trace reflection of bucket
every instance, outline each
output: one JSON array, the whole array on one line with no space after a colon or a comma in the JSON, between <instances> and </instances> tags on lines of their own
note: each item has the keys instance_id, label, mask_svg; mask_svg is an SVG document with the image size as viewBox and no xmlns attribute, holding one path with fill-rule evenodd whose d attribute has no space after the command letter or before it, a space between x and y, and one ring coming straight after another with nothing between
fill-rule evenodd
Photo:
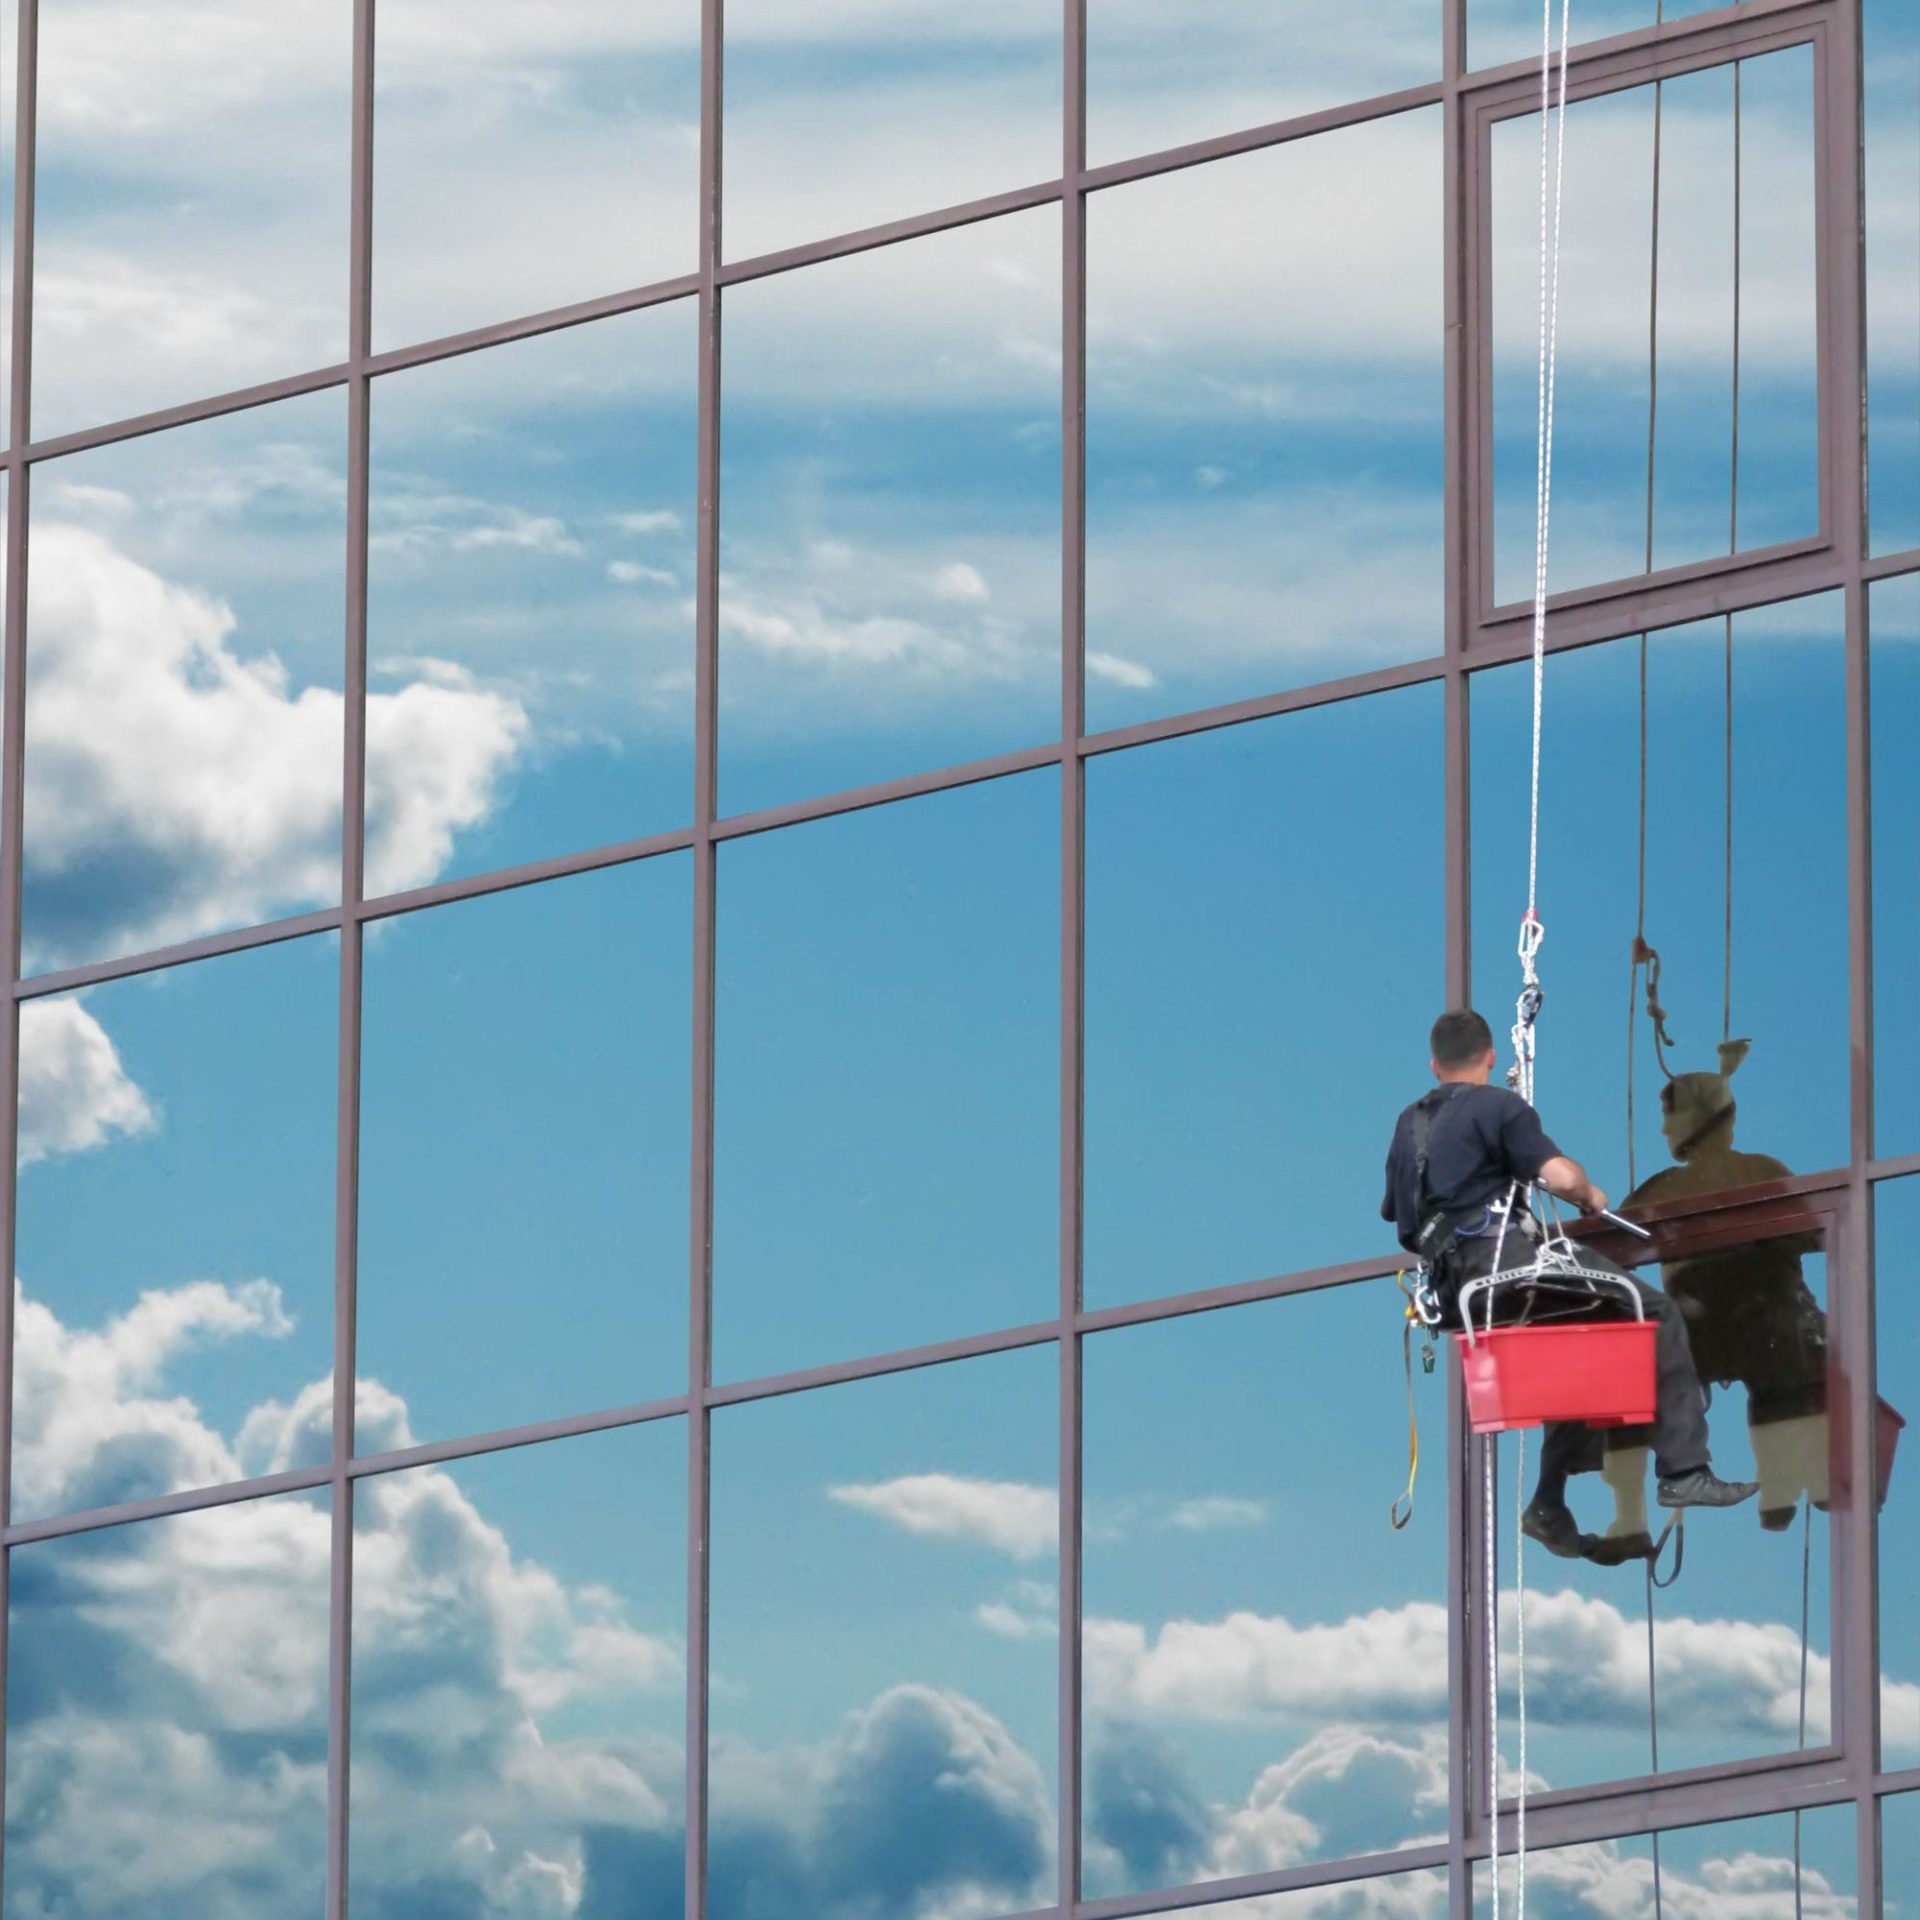
<instances>
[{"instance_id":1,"label":"reflection of bucket","mask_svg":"<svg viewBox=\"0 0 1920 1920\"><path fill-rule=\"evenodd\" d=\"M1900 1433L1906 1424L1905 1419L1882 1397L1877 1397L1875 1429L1876 1445L1876 1488L1878 1506L1884 1507L1889 1491L1894 1458Z\"/></svg>"},{"instance_id":2,"label":"reflection of bucket","mask_svg":"<svg viewBox=\"0 0 1920 1920\"><path fill-rule=\"evenodd\" d=\"M1483 1434L1564 1421L1603 1427L1650 1423L1655 1413L1655 1325L1634 1321L1506 1328L1458 1339L1472 1429Z\"/></svg>"}]
</instances>

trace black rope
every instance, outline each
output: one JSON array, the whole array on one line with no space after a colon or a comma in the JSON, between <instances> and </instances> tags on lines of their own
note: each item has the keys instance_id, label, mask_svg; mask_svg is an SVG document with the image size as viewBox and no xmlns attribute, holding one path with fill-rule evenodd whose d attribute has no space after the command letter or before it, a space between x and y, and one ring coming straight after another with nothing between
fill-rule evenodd
<instances>
[{"instance_id":1,"label":"black rope","mask_svg":"<svg viewBox=\"0 0 1920 1920\"><path fill-rule=\"evenodd\" d=\"M1733 62L1733 285L1730 462L1729 555L1738 551L1742 258L1742 106L1741 62ZM1734 799L1733 614L1724 615L1724 705L1725 727L1724 764L1724 820L1723 1041L1731 1038L1731 1002L1733 967Z\"/></svg>"}]
</instances>

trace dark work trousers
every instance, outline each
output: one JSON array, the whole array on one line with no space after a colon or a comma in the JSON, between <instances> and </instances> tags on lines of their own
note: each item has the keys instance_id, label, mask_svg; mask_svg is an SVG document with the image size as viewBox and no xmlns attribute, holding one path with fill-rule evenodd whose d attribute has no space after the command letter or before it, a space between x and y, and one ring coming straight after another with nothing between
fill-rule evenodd
<instances>
[{"instance_id":1,"label":"dark work trousers","mask_svg":"<svg viewBox=\"0 0 1920 1920\"><path fill-rule=\"evenodd\" d=\"M1710 1457L1704 1395L1695 1369L1683 1315L1669 1295L1587 1247L1580 1248L1581 1262L1622 1278L1638 1292L1647 1319L1656 1323L1656 1416L1651 1426L1605 1429L1612 1445L1647 1445L1653 1450L1657 1474L1666 1479L1708 1464ZM1631 1317L1624 1298L1606 1290L1596 1295L1590 1308L1556 1289L1538 1293L1517 1284L1493 1290L1493 1319L1496 1326L1528 1318L1608 1320ZM1582 1424L1550 1424L1543 1433L1540 1475L1545 1486L1563 1485L1568 1474L1598 1467L1598 1433ZM1457 1289L1493 1270L1497 1234L1458 1241L1446 1264L1445 1283L1457 1302ZM1503 1270L1526 1266L1534 1256L1534 1242L1509 1234L1500 1258ZM1476 1327L1486 1311L1485 1295L1476 1295L1472 1304Z\"/></svg>"}]
</instances>

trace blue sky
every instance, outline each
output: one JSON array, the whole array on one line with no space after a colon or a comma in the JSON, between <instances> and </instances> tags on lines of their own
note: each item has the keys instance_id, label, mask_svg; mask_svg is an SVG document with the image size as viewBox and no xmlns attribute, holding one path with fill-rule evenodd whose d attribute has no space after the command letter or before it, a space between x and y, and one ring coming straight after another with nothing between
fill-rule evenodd
<instances>
[{"instance_id":1,"label":"blue sky","mask_svg":"<svg viewBox=\"0 0 1920 1920\"><path fill-rule=\"evenodd\" d=\"M1322 1860L1439 1831L1444 1819L1443 1513L1431 1463L1412 1529L1384 1522L1402 1468L1397 1296L1386 1281L1096 1337L1086 1346L1088 1883L1097 1893ZM1089 715L1095 728L1219 702L1438 650L1441 634L1439 115L1435 110L1101 193L1089 208ZM1086 1291L1096 1306L1374 1254L1384 1135L1423 1079L1442 976L1440 697L1419 688L1096 759L1087 780ZM723 1380L1048 1316L1058 1297L1058 777L1042 772L724 844L718 854L714 1368ZM713 1424L714 1912L725 1920L972 1920L1050 1898L1055 1794L1057 1355L1044 1347L717 1413ZM723 811L766 807L1052 739L1058 728L1058 214L1042 209L728 291L720 608ZM439 1439L678 1392L685 1384L691 863L682 855L446 907L374 928L366 952L357 1429L363 1449ZM689 823L695 340L689 302L385 378L375 387L370 555L369 874L389 890ZM23 1517L324 1458L330 1417L337 945L314 939L92 990L29 1008L24 1028L16 1513ZM36 475L28 712L28 963L51 968L337 898L345 422L337 392L50 463ZM589 1920L678 1910L686 1434L677 1420L387 1478L358 1496L355 1913ZM304 1913L323 1813L315 1748L329 1517L310 1499L235 1508L22 1552L16 1566L9 1912ZM344 9L296 0L268 34L144 36L126 0L66 0L43 39L42 432L322 363L343 341ZM677 272L692 264L694 7L383 0L375 335L382 346ZM1031 5L831 0L806 14L735 0L727 248L733 257L1025 182L1058 169L1058 46ZM1742 1144L1802 1170L1844 1158L1844 691L1840 609L1832 599L1736 620L1734 1020ZM1618 1191L1624 1166L1637 646L1556 658L1548 672L1542 1107L1563 1142ZM1090 16L1090 140L1097 161L1424 79L1438 64L1437 8L1378 0L1335 36L1288 16L1293 58L1271 66L1266 8L1200 0L1219 37L1171 36L1148 0L1100 0ZM1564 342L1559 583L1639 563L1646 95L1580 110ZM1656 553L1663 564L1719 551L1725 538L1731 306L1717 221L1731 192L1724 76L1670 92ZM1750 62L1744 265L1742 537L1757 542L1810 525L1803 53ZM1670 1766L1790 1746L1800 1537L1697 1520L1682 1586L1661 1600ZM1720 1037L1721 629L1655 634L1649 764L1649 928L1684 1066ZM1633 1574L1529 1564L1535 1761L1554 1785L1639 1772L1645 1597ZM1504 1030L1521 900L1526 675L1489 671L1472 684L1476 976ZM1533 288L1529 127L1496 139L1499 565L1524 584ZM1875 216L1875 516L1881 544L1919 538L1894 433L1908 229ZM1790 1912L1779 1822L1669 1840L1668 1871ZM1647 1905L1641 1849L1602 1848L1542 1869L1569 1914ZM1920 632L1911 581L1876 588L1876 724L1900 728ZM1883 939L1905 922L1912 773L1875 756ZM1882 999L1884 1150L1912 1127L1900 1009ZM1430 1876L1310 1903L1429 1920L1444 1891ZM1883 1538L1889 1650L1910 1592L1904 1463ZM1475 4L1476 59L1526 52L1525 10ZM1920 1697L1891 1660L1889 1760L1920 1755ZM1825 1523L1815 1523L1814 1725L1822 1723ZM1644 1030L1640 1172L1663 1165ZM1723 1468L1749 1457L1738 1394L1713 1419ZM1896 1400L1906 1324L1883 1306L1882 1361ZM119 1681L113 1719L77 1679L81 1653ZM1810 1854L1842 1919L1844 1845ZM124 1814L125 1847L89 1850L104 1807ZM1883 1200L1882 1243L1899 1244L1909 1197Z\"/></svg>"}]
</instances>

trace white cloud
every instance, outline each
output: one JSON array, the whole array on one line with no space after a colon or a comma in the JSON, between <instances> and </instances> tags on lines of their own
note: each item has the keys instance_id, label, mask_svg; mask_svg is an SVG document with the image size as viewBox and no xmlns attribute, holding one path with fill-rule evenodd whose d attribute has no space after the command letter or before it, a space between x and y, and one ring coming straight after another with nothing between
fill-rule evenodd
<instances>
[{"instance_id":1,"label":"white cloud","mask_svg":"<svg viewBox=\"0 0 1920 1920\"><path fill-rule=\"evenodd\" d=\"M239 1478L241 1465L234 1449L200 1419L191 1403L160 1390L165 1372L181 1355L197 1347L247 1337L281 1338L293 1331L279 1289L271 1280L255 1279L235 1287L208 1279L148 1292L97 1330L69 1329L21 1287L16 1289L14 1478L17 1510L37 1514L154 1495Z\"/></svg>"},{"instance_id":2,"label":"white cloud","mask_svg":"<svg viewBox=\"0 0 1920 1920\"><path fill-rule=\"evenodd\" d=\"M1049 1583L1022 1579L1014 1584L1001 1599L979 1604L974 1611L974 1622L990 1632L1007 1639L1034 1639L1055 1637L1058 1631L1058 1590Z\"/></svg>"},{"instance_id":3,"label":"white cloud","mask_svg":"<svg viewBox=\"0 0 1920 1920\"><path fill-rule=\"evenodd\" d=\"M1175 1506L1168 1517L1170 1525L1192 1532L1207 1532L1258 1527L1266 1521L1269 1513L1264 1502L1229 1495L1210 1495L1184 1501Z\"/></svg>"},{"instance_id":4,"label":"white cloud","mask_svg":"<svg viewBox=\"0 0 1920 1920\"><path fill-rule=\"evenodd\" d=\"M991 1481L941 1473L906 1476L871 1485L841 1485L829 1489L830 1498L882 1518L919 1536L965 1540L986 1545L1020 1560L1038 1559L1057 1550L1058 1497L1053 1489L1017 1482Z\"/></svg>"},{"instance_id":5,"label":"white cloud","mask_svg":"<svg viewBox=\"0 0 1920 1920\"><path fill-rule=\"evenodd\" d=\"M1152 669L1140 663L1106 651L1088 648L1085 658L1086 670L1094 677L1131 690L1147 690L1158 684L1158 677Z\"/></svg>"},{"instance_id":6,"label":"white cloud","mask_svg":"<svg viewBox=\"0 0 1920 1920\"><path fill-rule=\"evenodd\" d=\"M619 531L638 537L645 537L662 534L679 534L683 524L681 516L671 509L650 509L622 513L612 516L612 525Z\"/></svg>"},{"instance_id":7,"label":"white cloud","mask_svg":"<svg viewBox=\"0 0 1920 1920\"><path fill-rule=\"evenodd\" d=\"M580 542L568 534L564 522L555 516L530 514L507 507L495 523L462 529L453 535L450 544L455 553L503 547L572 557L585 552Z\"/></svg>"},{"instance_id":8,"label":"white cloud","mask_svg":"<svg viewBox=\"0 0 1920 1920\"><path fill-rule=\"evenodd\" d=\"M56 1154L87 1151L116 1138L151 1132L158 1119L146 1095L128 1075L112 1039L79 998L63 997L25 1002L20 1012L18 1158L22 1167Z\"/></svg>"},{"instance_id":9,"label":"white cloud","mask_svg":"<svg viewBox=\"0 0 1920 1920\"><path fill-rule=\"evenodd\" d=\"M1089 1619L1085 1651L1088 1697L1106 1712L1231 1724L1273 1719L1352 1720L1376 1724L1416 1722L1445 1712L1445 1613L1436 1604L1415 1602L1323 1623L1303 1623L1242 1610L1211 1621L1171 1619L1154 1631L1124 1620ZM1657 1673L1662 1709L1696 1729L1712 1727L1758 1740L1789 1743L1798 1736L1800 1645L1798 1630L1779 1622L1700 1619L1674 1613L1661 1622ZM1542 1725L1636 1728L1644 1725L1646 1690L1644 1622L1630 1620L1612 1603L1574 1593L1529 1591L1527 1609L1529 1711ZM1815 1650L1808 1659L1809 1740L1826 1738L1829 1658ZM1890 1720L1920 1715L1920 1684L1889 1679L1885 1699ZM1501 1595L1503 1632L1512 1640L1513 1595Z\"/></svg>"},{"instance_id":10,"label":"white cloud","mask_svg":"<svg viewBox=\"0 0 1920 1920\"><path fill-rule=\"evenodd\" d=\"M614 560L607 564L606 572L609 579L619 585L648 584L671 589L678 585L676 577L665 569L627 560Z\"/></svg>"},{"instance_id":11,"label":"white cloud","mask_svg":"<svg viewBox=\"0 0 1920 1920\"><path fill-rule=\"evenodd\" d=\"M934 589L941 598L962 602L981 603L991 598L987 582L976 568L964 562L953 562L941 567L934 577Z\"/></svg>"},{"instance_id":12,"label":"white cloud","mask_svg":"<svg viewBox=\"0 0 1920 1920\"><path fill-rule=\"evenodd\" d=\"M273 653L238 651L233 613L216 599L166 580L92 532L55 524L36 528L32 618L36 658L26 786L28 879L35 896L33 965L161 944L212 928L267 918L338 898L343 698L332 688L296 685ZM528 733L519 703L452 674L369 695L368 875L376 890L423 883L441 870L457 832L481 820Z\"/></svg>"}]
</instances>

